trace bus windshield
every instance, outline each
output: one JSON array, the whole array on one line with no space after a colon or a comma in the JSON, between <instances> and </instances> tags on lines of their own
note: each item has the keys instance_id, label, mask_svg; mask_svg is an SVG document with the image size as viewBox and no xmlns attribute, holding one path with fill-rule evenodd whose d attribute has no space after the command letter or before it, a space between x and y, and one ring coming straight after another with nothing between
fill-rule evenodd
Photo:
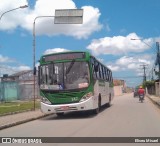
<instances>
[{"instance_id":1,"label":"bus windshield","mask_svg":"<svg viewBox=\"0 0 160 146\"><path fill-rule=\"evenodd\" d=\"M69 90L74 89L87 88L89 85L90 81L89 66L87 62L77 62L74 60L73 60L70 62L54 63L40 66L40 73L39 77L40 89L51 90Z\"/></svg>"}]
</instances>

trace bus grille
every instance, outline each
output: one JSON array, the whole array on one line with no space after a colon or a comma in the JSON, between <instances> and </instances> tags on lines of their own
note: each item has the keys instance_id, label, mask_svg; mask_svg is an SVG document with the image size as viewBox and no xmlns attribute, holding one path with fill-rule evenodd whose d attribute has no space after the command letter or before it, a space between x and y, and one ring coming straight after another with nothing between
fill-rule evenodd
<instances>
[{"instance_id":1,"label":"bus grille","mask_svg":"<svg viewBox=\"0 0 160 146\"><path fill-rule=\"evenodd\" d=\"M58 112L67 111L75 111L79 110L75 107L69 107L66 109L61 108L57 108L54 110Z\"/></svg>"}]
</instances>

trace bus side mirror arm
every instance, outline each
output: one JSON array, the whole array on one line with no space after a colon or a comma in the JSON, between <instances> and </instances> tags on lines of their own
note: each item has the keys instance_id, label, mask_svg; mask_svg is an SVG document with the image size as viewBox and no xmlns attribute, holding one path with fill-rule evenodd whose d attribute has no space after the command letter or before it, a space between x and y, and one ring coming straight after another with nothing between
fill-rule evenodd
<instances>
[{"instance_id":1,"label":"bus side mirror arm","mask_svg":"<svg viewBox=\"0 0 160 146\"><path fill-rule=\"evenodd\" d=\"M34 68L33 75L36 75L36 71L37 71L35 66Z\"/></svg>"},{"instance_id":2,"label":"bus side mirror arm","mask_svg":"<svg viewBox=\"0 0 160 146\"><path fill-rule=\"evenodd\" d=\"M38 84L40 87L40 66L38 66Z\"/></svg>"}]
</instances>

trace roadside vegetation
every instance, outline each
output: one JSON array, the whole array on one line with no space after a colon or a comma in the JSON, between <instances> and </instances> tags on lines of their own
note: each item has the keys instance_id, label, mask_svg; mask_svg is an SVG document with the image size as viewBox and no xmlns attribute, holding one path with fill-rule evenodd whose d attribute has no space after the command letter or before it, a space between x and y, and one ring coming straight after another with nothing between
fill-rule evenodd
<instances>
[{"instance_id":1,"label":"roadside vegetation","mask_svg":"<svg viewBox=\"0 0 160 146\"><path fill-rule=\"evenodd\" d=\"M34 102L32 101L20 101L16 102L4 102L0 103L0 116L3 115L12 113L21 112L29 110L33 110L34 108ZM40 102L38 101L35 102L35 107L36 109L40 108Z\"/></svg>"}]
</instances>

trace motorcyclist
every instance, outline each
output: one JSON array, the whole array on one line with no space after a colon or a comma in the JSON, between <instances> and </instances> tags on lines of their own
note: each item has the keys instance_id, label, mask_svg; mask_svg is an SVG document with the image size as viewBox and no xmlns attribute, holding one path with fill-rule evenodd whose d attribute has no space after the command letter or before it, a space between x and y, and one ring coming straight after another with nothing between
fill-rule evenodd
<instances>
[{"instance_id":1,"label":"motorcyclist","mask_svg":"<svg viewBox=\"0 0 160 146\"><path fill-rule=\"evenodd\" d=\"M145 93L145 91L141 85L138 90L139 99L140 101L140 95L143 95L143 99L144 99Z\"/></svg>"}]
</instances>

